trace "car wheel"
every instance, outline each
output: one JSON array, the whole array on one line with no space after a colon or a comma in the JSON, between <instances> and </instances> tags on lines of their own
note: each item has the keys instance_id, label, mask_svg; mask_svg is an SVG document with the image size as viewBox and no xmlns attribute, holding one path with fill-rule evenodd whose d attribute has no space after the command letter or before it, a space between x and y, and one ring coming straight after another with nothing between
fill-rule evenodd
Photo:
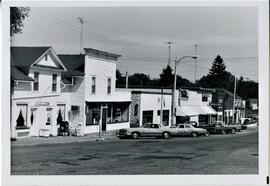
<instances>
[{"instance_id":1,"label":"car wheel","mask_svg":"<svg viewBox=\"0 0 270 186\"><path fill-rule=\"evenodd\" d=\"M193 137L197 137L199 135L195 132L192 132L191 135Z\"/></svg>"},{"instance_id":2,"label":"car wheel","mask_svg":"<svg viewBox=\"0 0 270 186\"><path fill-rule=\"evenodd\" d=\"M221 132L222 135L225 135L226 133L225 129L224 131L223 129Z\"/></svg>"},{"instance_id":3,"label":"car wheel","mask_svg":"<svg viewBox=\"0 0 270 186\"><path fill-rule=\"evenodd\" d=\"M208 131L203 135L207 137L210 135Z\"/></svg>"},{"instance_id":4,"label":"car wheel","mask_svg":"<svg viewBox=\"0 0 270 186\"><path fill-rule=\"evenodd\" d=\"M235 134L236 132L235 128L234 130L233 128L231 131L232 134Z\"/></svg>"},{"instance_id":5,"label":"car wheel","mask_svg":"<svg viewBox=\"0 0 270 186\"><path fill-rule=\"evenodd\" d=\"M134 132L133 134L132 132L132 138L134 139L138 139L139 137L139 133L138 132Z\"/></svg>"},{"instance_id":6,"label":"car wheel","mask_svg":"<svg viewBox=\"0 0 270 186\"><path fill-rule=\"evenodd\" d=\"M169 132L165 132L162 134L162 138L165 139L169 139L170 137L170 133Z\"/></svg>"}]
</instances>

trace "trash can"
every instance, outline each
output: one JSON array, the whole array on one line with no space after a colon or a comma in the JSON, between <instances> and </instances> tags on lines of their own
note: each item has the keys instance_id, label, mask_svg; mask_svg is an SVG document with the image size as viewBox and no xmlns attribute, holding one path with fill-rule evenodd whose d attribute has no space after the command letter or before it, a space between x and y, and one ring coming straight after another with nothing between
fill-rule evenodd
<instances>
[{"instance_id":1,"label":"trash can","mask_svg":"<svg viewBox=\"0 0 270 186\"><path fill-rule=\"evenodd\" d=\"M47 129L40 129L39 132L39 136L42 137L49 137L49 130Z\"/></svg>"},{"instance_id":2,"label":"trash can","mask_svg":"<svg viewBox=\"0 0 270 186\"><path fill-rule=\"evenodd\" d=\"M59 131L60 135L65 136L69 136L69 123L67 121L63 121L60 123L60 127Z\"/></svg>"},{"instance_id":3,"label":"trash can","mask_svg":"<svg viewBox=\"0 0 270 186\"><path fill-rule=\"evenodd\" d=\"M82 124L78 124L76 130L76 136L83 136Z\"/></svg>"}]
</instances>

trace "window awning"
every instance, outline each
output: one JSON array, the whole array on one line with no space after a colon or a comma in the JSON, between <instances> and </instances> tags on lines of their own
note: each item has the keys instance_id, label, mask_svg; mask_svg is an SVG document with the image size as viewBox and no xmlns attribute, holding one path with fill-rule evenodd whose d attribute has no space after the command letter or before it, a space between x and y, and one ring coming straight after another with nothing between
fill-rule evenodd
<instances>
[{"instance_id":1,"label":"window awning","mask_svg":"<svg viewBox=\"0 0 270 186\"><path fill-rule=\"evenodd\" d=\"M202 106L200 107L208 113L206 114L217 114L217 113L212 107L208 106Z\"/></svg>"},{"instance_id":2,"label":"window awning","mask_svg":"<svg viewBox=\"0 0 270 186\"><path fill-rule=\"evenodd\" d=\"M179 106L181 107L177 107L176 112L176 116L194 116L199 114L194 110L192 106Z\"/></svg>"},{"instance_id":3,"label":"window awning","mask_svg":"<svg viewBox=\"0 0 270 186\"><path fill-rule=\"evenodd\" d=\"M176 116L189 116L204 115L213 114L217 114L217 112L210 107L208 106L181 106L176 109Z\"/></svg>"}]
</instances>

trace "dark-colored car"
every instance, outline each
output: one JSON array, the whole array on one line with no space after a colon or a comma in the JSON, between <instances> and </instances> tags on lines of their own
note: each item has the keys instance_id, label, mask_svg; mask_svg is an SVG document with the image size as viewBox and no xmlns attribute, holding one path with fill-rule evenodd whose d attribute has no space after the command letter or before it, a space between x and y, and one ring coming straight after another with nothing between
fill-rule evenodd
<instances>
[{"instance_id":1,"label":"dark-colored car","mask_svg":"<svg viewBox=\"0 0 270 186\"><path fill-rule=\"evenodd\" d=\"M210 124L212 125L208 125L200 126L200 128L206 129L211 135L211 133L214 134L225 134L230 133L234 134L236 133L236 129L233 127L227 126L229 125L225 126L219 123L215 122L215 123Z\"/></svg>"}]
</instances>

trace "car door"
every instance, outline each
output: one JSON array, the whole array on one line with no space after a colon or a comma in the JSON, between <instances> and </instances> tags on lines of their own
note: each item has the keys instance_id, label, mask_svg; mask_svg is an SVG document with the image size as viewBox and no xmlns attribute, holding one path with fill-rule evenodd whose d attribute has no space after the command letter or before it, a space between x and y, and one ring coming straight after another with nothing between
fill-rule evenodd
<instances>
[{"instance_id":1,"label":"car door","mask_svg":"<svg viewBox=\"0 0 270 186\"><path fill-rule=\"evenodd\" d=\"M185 125L182 124L178 125L178 129L177 127L178 131L178 135L180 136L184 136L185 131L184 130L184 126Z\"/></svg>"},{"instance_id":2,"label":"car door","mask_svg":"<svg viewBox=\"0 0 270 186\"><path fill-rule=\"evenodd\" d=\"M155 124L150 124L149 133L148 131L148 136L152 137L156 136L160 136L161 135L161 131L160 130L159 125Z\"/></svg>"},{"instance_id":3,"label":"car door","mask_svg":"<svg viewBox=\"0 0 270 186\"><path fill-rule=\"evenodd\" d=\"M148 136L149 134L151 124L145 124L141 131L141 136L143 137L144 136Z\"/></svg>"},{"instance_id":4,"label":"car door","mask_svg":"<svg viewBox=\"0 0 270 186\"><path fill-rule=\"evenodd\" d=\"M184 135L187 136L191 135L192 131L193 131L191 126L186 124L185 127L184 131Z\"/></svg>"}]
</instances>

